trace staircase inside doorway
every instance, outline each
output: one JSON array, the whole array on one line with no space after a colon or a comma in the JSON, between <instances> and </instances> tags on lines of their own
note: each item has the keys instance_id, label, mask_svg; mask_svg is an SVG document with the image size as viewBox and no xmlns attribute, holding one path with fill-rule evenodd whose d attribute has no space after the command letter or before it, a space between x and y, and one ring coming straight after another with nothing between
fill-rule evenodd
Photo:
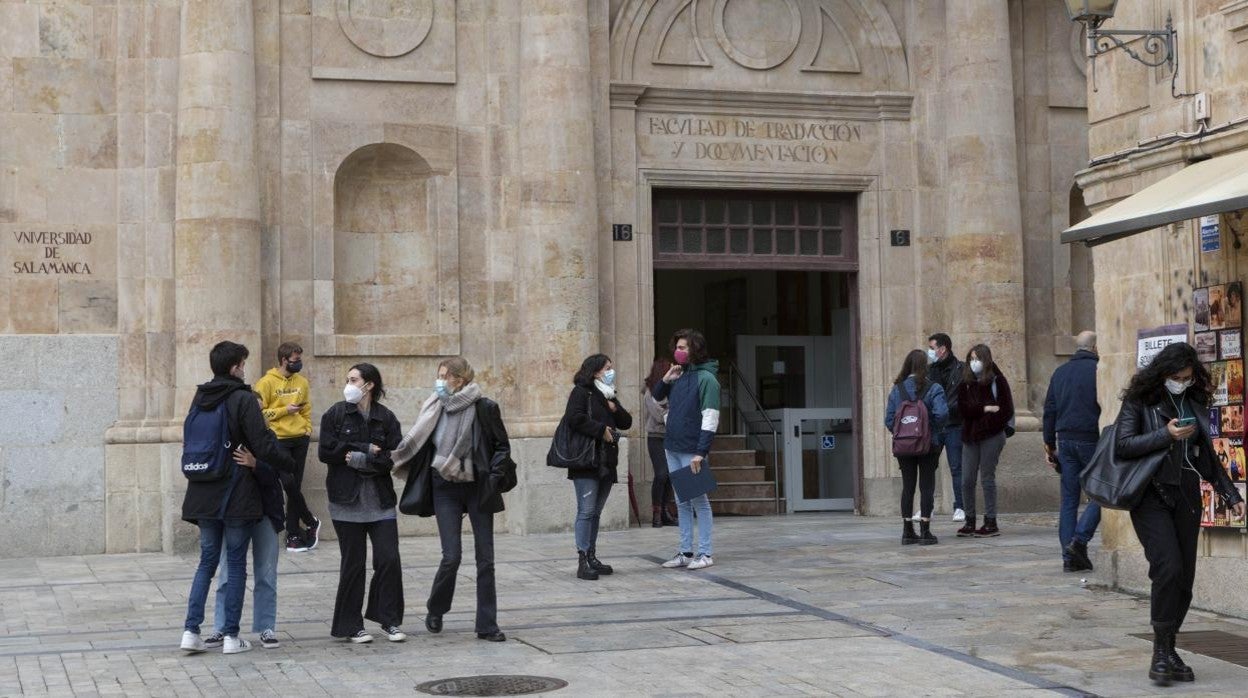
<instances>
[{"instance_id":1,"label":"staircase inside doorway","mask_svg":"<svg viewBox=\"0 0 1248 698\"><path fill-rule=\"evenodd\" d=\"M747 448L747 436L719 434L715 438L708 458L719 486L709 497L714 515L743 515L752 516L777 514L784 511L785 500L776 498L776 478L770 460L755 450Z\"/></svg>"}]
</instances>

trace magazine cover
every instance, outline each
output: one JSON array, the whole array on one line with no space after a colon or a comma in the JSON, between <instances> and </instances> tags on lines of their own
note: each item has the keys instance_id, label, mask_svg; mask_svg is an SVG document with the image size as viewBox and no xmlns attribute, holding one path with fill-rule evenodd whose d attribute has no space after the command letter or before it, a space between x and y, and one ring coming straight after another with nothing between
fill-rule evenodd
<instances>
[{"instance_id":1,"label":"magazine cover","mask_svg":"<svg viewBox=\"0 0 1248 698\"><path fill-rule=\"evenodd\" d=\"M1219 332L1209 331L1194 334L1194 345L1197 352L1199 361L1207 363L1215 361L1219 359L1219 349L1218 342Z\"/></svg>"},{"instance_id":2,"label":"magazine cover","mask_svg":"<svg viewBox=\"0 0 1248 698\"><path fill-rule=\"evenodd\" d=\"M1202 480L1200 484L1201 498L1201 527L1210 527L1214 525L1214 502L1215 498L1212 485Z\"/></svg>"},{"instance_id":3,"label":"magazine cover","mask_svg":"<svg viewBox=\"0 0 1248 698\"><path fill-rule=\"evenodd\" d=\"M1214 457L1215 459L1227 473L1229 477L1231 471L1230 466L1232 445L1229 440L1224 438L1213 439Z\"/></svg>"},{"instance_id":4,"label":"magazine cover","mask_svg":"<svg viewBox=\"0 0 1248 698\"><path fill-rule=\"evenodd\" d=\"M1230 525L1230 512L1224 500L1220 497L1215 495L1212 497L1213 503L1212 526L1219 527L1226 527Z\"/></svg>"},{"instance_id":5,"label":"magazine cover","mask_svg":"<svg viewBox=\"0 0 1248 698\"><path fill-rule=\"evenodd\" d=\"M1242 359L1242 336L1239 330L1225 330L1217 333L1219 340L1219 358L1223 360L1236 359Z\"/></svg>"},{"instance_id":6,"label":"magazine cover","mask_svg":"<svg viewBox=\"0 0 1248 698\"><path fill-rule=\"evenodd\" d=\"M1225 312L1225 285L1208 287L1209 309L1209 326L1213 329L1221 329L1226 327Z\"/></svg>"},{"instance_id":7,"label":"magazine cover","mask_svg":"<svg viewBox=\"0 0 1248 698\"><path fill-rule=\"evenodd\" d=\"M1244 433L1244 429L1243 404L1222 407L1219 432L1222 437L1230 437L1235 436L1242 437Z\"/></svg>"},{"instance_id":8,"label":"magazine cover","mask_svg":"<svg viewBox=\"0 0 1248 698\"><path fill-rule=\"evenodd\" d=\"M1228 473L1232 481L1237 482L1245 482L1245 456L1242 437L1237 439L1229 439L1228 453L1229 457L1229 464Z\"/></svg>"},{"instance_id":9,"label":"magazine cover","mask_svg":"<svg viewBox=\"0 0 1248 698\"><path fill-rule=\"evenodd\" d=\"M1209 288L1197 288L1193 294L1194 317L1193 324L1193 331L1197 333L1210 330Z\"/></svg>"},{"instance_id":10,"label":"magazine cover","mask_svg":"<svg viewBox=\"0 0 1248 698\"><path fill-rule=\"evenodd\" d=\"M1237 328L1241 327L1243 314L1242 299L1242 282L1234 282L1226 285L1224 304L1224 314L1225 326L1229 328Z\"/></svg>"},{"instance_id":11,"label":"magazine cover","mask_svg":"<svg viewBox=\"0 0 1248 698\"><path fill-rule=\"evenodd\" d=\"M1226 367L1228 398L1228 402L1232 404L1240 403L1244 403L1244 368L1242 359L1236 359L1225 362Z\"/></svg>"},{"instance_id":12,"label":"magazine cover","mask_svg":"<svg viewBox=\"0 0 1248 698\"><path fill-rule=\"evenodd\" d=\"M1224 406L1229 404L1229 388L1227 382L1228 378L1226 368L1226 362L1214 362L1208 365L1210 374L1211 390L1211 404L1214 406Z\"/></svg>"},{"instance_id":13,"label":"magazine cover","mask_svg":"<svg viewBox=\"0 0 1248 698\"><path fill-rule=\"evenodd\" d=\"M1210 437L1215 439L1221 436L1221 408L1214 407L1209 409L1209 415Z\"/></svg>"},{"instance_id":14,"label":"magazine cover","mask_svg":"<svg viewBox=\"0 0 1248 698\"><path fill-rule=\"evenodd\" d=\"M1230 517L1230 525L1241 528L1248 524L1248 518L1241 516L1237 517L1232 513ZM1240 483L1235 485L1241 497L1244 497L1247 502L1248 500L1248 484Z\"/></svg>"}]
</instances>

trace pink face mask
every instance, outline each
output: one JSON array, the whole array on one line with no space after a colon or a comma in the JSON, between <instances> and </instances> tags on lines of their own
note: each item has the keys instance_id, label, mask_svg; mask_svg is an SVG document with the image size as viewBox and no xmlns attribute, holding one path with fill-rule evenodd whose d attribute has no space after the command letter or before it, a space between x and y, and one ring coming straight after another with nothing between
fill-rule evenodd
<instances>
[{"instance_id":1,"label":"pink face mask","mask_svg":"<svg viewBox=\"0 0 1248 698\"><path fill-rule=\"evenodd\" d=\"M678 349L674 353L674 359L677 364L683 365L688 363L689 355L688 350Z\"/></svg>"}]
</instances>

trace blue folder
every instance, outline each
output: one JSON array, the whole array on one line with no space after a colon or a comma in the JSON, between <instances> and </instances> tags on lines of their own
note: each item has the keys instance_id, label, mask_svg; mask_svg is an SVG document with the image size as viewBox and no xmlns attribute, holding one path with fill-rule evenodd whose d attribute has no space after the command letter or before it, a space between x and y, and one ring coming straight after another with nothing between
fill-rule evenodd
<instances>
[{"instance_id":1,"label":"blue folder","mask_svg":"<svg viewBox=\"0 0 1248 698\"><path fill-rule=\"evenodd\" d=\"M670 478L677 500L681 502L687 502L697 497L710 493L717 488L717 483L709 466L709 461L704 460L698 473L694 474L690 465L670 473Z\"/></svg>"}]
</instances>

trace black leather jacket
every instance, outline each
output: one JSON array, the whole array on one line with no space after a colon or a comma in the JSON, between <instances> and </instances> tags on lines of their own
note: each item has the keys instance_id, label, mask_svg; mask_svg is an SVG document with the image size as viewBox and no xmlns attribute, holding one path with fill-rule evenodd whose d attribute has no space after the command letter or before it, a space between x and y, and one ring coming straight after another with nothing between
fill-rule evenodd
<instances>
[{"instance_id":1,"label":"black leather jacket","mask_svg":"<svg viewBox=\"0 0 1248 698\"><path fill-rule=\"evenodd\" d=\"M375 402L371 405L367 422L355 404L340 401L332 406L322 417L318 452L319 460L327 465L326 488L329 501L338 504L351 504L357 501L361 487L375 486L381 507L394 507L398 501L390 474L394 466L389 453L397 446L402 437L399 423L393 412L383 405ZM345 463L349 452L361 452L367 454L367 470L356 470ZM371 453L370 445L376 445L381 449L376 453Z\"/></svg>"},{"instance_id":2,"label":"black leather jacket","mask_svg":"<svg viewBox=\"0 0 1248 698\"><path fill-rule=\"evenodd\" d=\"M1124 401L1116 422L1117 428L1116 455L1128 459L1134 459L1161 450L1168 450L1175 444L1167 429L1168 420L1157 406L1144 404L1134 401ZM1197 420L1200 451L1193 464L1202 479L1212 484L1217 493L1230 505L1243 500L1224 469L1215 459L1212 441L1209 435L1210 429L1208 410L1198 408L1195 415Z\"/></svg>"}]
</instances>

